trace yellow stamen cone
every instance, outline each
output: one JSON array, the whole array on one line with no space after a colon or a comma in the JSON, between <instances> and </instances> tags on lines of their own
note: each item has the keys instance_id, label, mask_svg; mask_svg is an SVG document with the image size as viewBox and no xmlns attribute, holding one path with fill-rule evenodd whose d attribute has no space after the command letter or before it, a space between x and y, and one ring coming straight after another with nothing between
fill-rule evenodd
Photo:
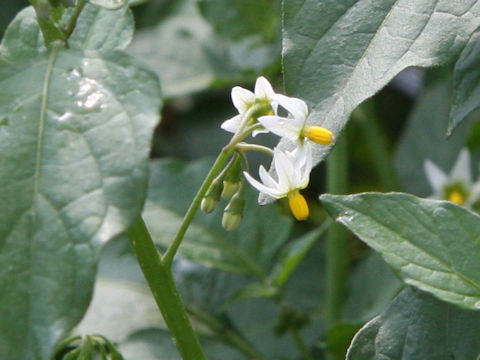
<instances>
[{"instance_id":1,"label":"yellow stamen cone","mask_svg":"<svg viewBox=\"0 0 480 360\"><path fill-rule=\"evenodd\" d=\"M448 197L448 200L454 203L459 205L463 205L465 202L464 196L458 191L455 190L451 192Z\"/></svg>"},{"instance_id":2,"label":"yellow stamen cone","mask_svg":"<svg viewBox=\"0 0 480 360\"><path fill-rule=\"evenodd\" d=\"M315 142L324 145L329 145L333 140L333 133L329 130L323 127L319 126L305 126L302 131L302 135Z\"/></svg>"},{"instance_id":3,"label":"yellow stamen cone","mask_svg":"<svg viewBox=\"0 0 480 360\"><path fill-rule=\"evenodd\" d=\"M297 191L294 192L288 195L289 206L295 218L300 221L305 220L309 215L309 210L308 205L304 197Z\"/></svg>"}]
</instances>

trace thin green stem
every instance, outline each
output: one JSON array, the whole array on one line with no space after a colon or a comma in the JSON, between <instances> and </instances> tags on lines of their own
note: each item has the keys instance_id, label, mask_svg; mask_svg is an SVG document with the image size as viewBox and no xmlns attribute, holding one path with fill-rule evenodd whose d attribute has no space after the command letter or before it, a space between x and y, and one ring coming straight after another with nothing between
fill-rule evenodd
<instances>
[{"instance_id":1,"label":"thin green stem","mask_svg":"<svg viewBox=\"0 0 480 360\"><path fill-rule=\"evenodd\" d=\"M248 122L254 115L258 111L259 107L254 104L245 114L242 123L237 131L228 144L223 148L206 177L200 188L192 201L190 206L185 215L181 225L171 244L169 246L161 260L165 266L171 268L175 254L176 254L185 234L197 211L205 194L215 177L219 174L225 163L235 150L238 143L239 143L245 138L256 128L255 126L247 127Z\"/></svg>"},{"instance_id":2,"label":"thin green stem","mask_svg":"<svg viewBox=\"0 0 480 360\"><path fill-rule=\"evenodd\" d=\"M159 254L141 217L137 223L130 228L127 234L143 273L148 283L158 307L162 314L165 322L168 327L182 358L186 360L206 360L206 358L191 324L182 301L173 280L171 269L163 264Z\"/></svg>"},{"instance_id":3,"label":"thin green stem","mask_svg":"<svg viewBox=\"0 0 480 360\"><path fill-rule=\"evenodd\" d=\"M78 18L80 15L87 2L87 0L78 0L78 2L72 14L66 27L64 32L66 36L66 39L68 39L74 31Z\"/></svg>"},{"instance_id":4,"label":"thin green stem","mask_svg":"<svg viewBox=\"0 0 480 360\"><path fill-rule=\"evenodd\" d=\"M388 142L378 123L378 118L373 107L373 103L369 102L363 104L353 112L352 117L359 126L368 149L376 171L385 191L396 191L400 190L400 185L392 164L391 153L388 147Z\"/></svg>"},{"instance_id":5,"label":"thin green stem","mask_svg":"<svg viewBox=\"0 0 480 360\"><path fill-rule=\"evenodd\" d=\"M313 360L313 357L305 343L301 337L298 330L294 329L290 329L290 332L294 340L301 352L305 360Z\"/></svg>"},{"instance_id":6,"label":"thin green stem","mask_svg":"<svg viewBox=\"0 0 480 360\"><path fill-rule=\"evenodd\" d=\"M172 242L165 253L162 258L162 263L168 268L172 267L171 266L175 255L188 228L200 206L202 200L205 194L212 182L219 173L227 160L234 151L234 147L225 147L218 156L193 200L185 215L181 225Z\"/></svg>"},{"instance_id":7,"label":"thin green stem","mask_svg":"<svg viewBox=\"0 0 480 360\"><path fill-rule=\"evenodd\" d=\"M221 341L235 348L250 359L261 360L266 360L266 358L260 353L245 339L233 329L225 325L219 320L211 315L200 310L194 307L187 307L187 311L198 321L205 325L218 336Z\"/></svg>"},{"instance_id":8,"label":"thin green stem","mask_svg":"<svg viewBox=\"0 0 480 360\"><path fill-rule=\"evenodd\" d=\"M330 228L328 233L327 240L326 279L326 302L325 306L327 331L341 322L344 298L349 267L349 251L348 233L345 228L335 222ZM348 158L347 147L347 143L345 138L340 138L329 157L327 164L327 192L334 194L345 194L348 190L348 175L347 162ZM337 354L329 350L329 345L327 342L327 360L338 360L344 358L344 354Z\"/></svg>"},{"instance_id":9,"label":"thin green stem","mask_svg":"<svg viewBox=\"0 0 480 360\"><path fill-rule=\"evenodd\" d=\"M262 152L271 156L273 156L274 153L273 150L265 146L255 144L243 143L244 142L240 143L237 146L238 149L244 151L255 151Z\"/></svg>"}]
</instances>

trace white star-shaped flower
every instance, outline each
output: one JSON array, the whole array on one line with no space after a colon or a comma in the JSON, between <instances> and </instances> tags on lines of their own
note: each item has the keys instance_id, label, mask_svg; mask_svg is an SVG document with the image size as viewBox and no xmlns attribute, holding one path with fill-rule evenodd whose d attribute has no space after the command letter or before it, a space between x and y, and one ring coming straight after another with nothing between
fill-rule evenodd
<instances>
[{"instance_id":1,"label":"white star-shaped flower","mask_svg":"<svg viewBox=\"0 0 480 360\"><path fill-rule=\"evenodd\" d=\"M222 123L221 128L229 132L233 133L237 132L244 118L245 113L255 104L261 104L270 105L272 113L276 113L277 108L277 104L274 99L275 93L271 85L265 77L259 77L256 81L254 93L241 87L237 86L232 89L231 94L232 101L239 114L230 119L229 119ZM254 135L263 132L269 132L265 130L258 130L254 132Z\"/></svg>"},{"instance_id":2,"label":"white star-shaped flower","mask_svg":"<svg viewBox=\"0 0 480 360\"><path fill-rule=\"evenodd\" d=\"M288 198L290 207L293 214L298 220L303 220L307 218L309 213L308 206L305 199L298 191L305 188L309 182L309 177L312 167L312 157L310 145L306 145L298 148L291 152L284 152L278 148L274 148L274 162L278 180L276 180L267 172L263 166L260 166L259 173L262 182L259 182L246 172L243 173L248 182L259 191L277 199L285 197Z\"/></svg>"},{"instance_id":3,"label":"white star-shaped flower","mask_svg":"<svg viewBox=\"0 0 480 360\"><path fill-rule=\"evenodd\" d=\"M435 199L442 199L450 201L460 205L471 206L480 199L480 181L472 182L472 175L470 165L471 160L469 152L464 148L460 153L449 175L428 159L424 161L424 169L428 180L434 192L431 197Z\"/></svg>"},{"instance_id":4,"label":"white star-shaped flower","mask_svg":"<svg viewBox=\"0 0 480 360\"><path fill-rule=\"evenodd\" d=\"M333 139L333 135L331 131L321 126L310 126L305 124L308 116L308 107L306 103L300 99L279 94L275 94L273 98L279 105L286 109L289 113L289 117L283 117L276 115L268 115L259 117L258 121L266 129L279 136L288 140L302 144L306 138L323 145L329 145Z\"/></svg>"}]
</instances>

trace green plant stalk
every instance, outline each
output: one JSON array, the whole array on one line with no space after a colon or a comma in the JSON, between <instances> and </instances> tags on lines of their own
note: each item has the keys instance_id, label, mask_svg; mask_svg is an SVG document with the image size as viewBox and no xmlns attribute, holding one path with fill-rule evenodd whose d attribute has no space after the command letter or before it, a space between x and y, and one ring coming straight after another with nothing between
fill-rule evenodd
<instances>
[{"instance_id":1,"label":"green plant stalk","mask_svg":"<svg viewBox=\"0 0 480 360\"><path fill-rule=\"evenodd\" d=\"M70 18L65 30L65 34L67 39L70 37L73 32L76 25L76 23L80 14L85 6L87 2L87 0L78 0L78 2Z\"/></svg>"},{"instance_id":2,"label":"green plant stalk","mask_svg":"<svg viewBox=\"0 0 480 360\"><path fill-rule=\"evenodd\" d=\"M168 327L182 358L186 360L206 360L205 356L196 334L191 324L188 316L173 279L172 275L171 268L164 265L161 260L160 255L141 217L129 230L127 234L136 256L142 271L148 283L158 307L161 312L165 322Z\"/></svg>"},{"instance_id":3,"label":"green plant stalk","mask_svg":"<svg viewBox=\"0 0 480 360\"><path fill-rule=\"evenodd\" d=\"M200 206L202 200L205 194L212 182L219 173L228 159L234 151L234 146L226 146L221 152L217 158L193 200L185 215L180 227L172 242L165 253L162 258L162 262L165 267L170 269L175 255L188 228Z\"/></svg>"},{"instance_id":4,"label":"green plant stalk","mask_svg":"<svg viewBox=\"0 0 480 360\"><path fill-rule=\"evenodd\" d=\"M380 127L373 107L373 103L367 102L359 107L353 112L352 117L360 127L363 137L368 149L376 171L380 181L383 185L385 191L399 191L401 188L393 166L387 140Z\"/></svg>"},{"instance_id":5,"label":"green plant stalk","mask_svg":"<svg viewBox=\"0 0 480 360\"><path fill-rule=\"evenodd\" d=\"M260 353L245 339L233 329L225 325L220 321L211 315L193 307L188 307L187 311L200 322L207 326L212 331L225 343L237 349L249 359L262 360L266 360L266 358Z\"/></svg>"},{"instance_id":6,"label":"green plant stalk","mask_svg":"<svg viewBox=\"0 0 480 360\"><path fill-rule=\"evenodd\" d=\"M335 223L330 227L327 238L326 279L326 302L325 306L327 331L341 322L347 279L349 268L349 248L348 233L346 229L339 224ZM333 194L344 194L348 192L348 170L347 166L348 158L346 138L340 138L328 159L327 164L327 192ZM336 354L329 350L329 345L327 341L327 360L337 360L344 359L344 354Z\"/></svg>"},{"instance_id":7,"label":"green plant stalk","mask_svg":"<svg viewBox=\"0 0 480 360\"><path fill-rule=\"evenodd\" d=\"M226 146L222 150L218 156L193 200L183 219L182 223L172 242L167 249L162 259L162 262L166 267L171 268L174 257L182 241L185 234L197 211L206 192L213 181L222 169L226 162L235 150L237 145L252 132L258 128L258 124L247 127L248 122L253 118L260 105L254 105L245 113L243 122L237 132Z\"/></svg>"}]
</instances>

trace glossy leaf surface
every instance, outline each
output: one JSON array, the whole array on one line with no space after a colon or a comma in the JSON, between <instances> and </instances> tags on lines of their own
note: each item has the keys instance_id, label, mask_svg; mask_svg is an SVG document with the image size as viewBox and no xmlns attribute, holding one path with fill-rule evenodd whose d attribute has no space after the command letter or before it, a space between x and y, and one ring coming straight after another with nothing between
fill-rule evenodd
<instances>
[{"instance_id":1,"label":"glossy leaf surface","mask_svg":"<svg viewBox=\"0 0 480 360\"><path fill-rule=\"evenodd\" d=\"M158 83L154 75L121 52L100 52L60 48L44 49L33 10L29 8L19 14L8 29L0 50L0 186L0 294L0 359L47 359L57 340L77 323L85 311L90 299L99 252L103 244L127 228L140 214L145 196L148 171L147 162L152 131L157 122L160 103Z\"/></svg>"}]
</instances>

